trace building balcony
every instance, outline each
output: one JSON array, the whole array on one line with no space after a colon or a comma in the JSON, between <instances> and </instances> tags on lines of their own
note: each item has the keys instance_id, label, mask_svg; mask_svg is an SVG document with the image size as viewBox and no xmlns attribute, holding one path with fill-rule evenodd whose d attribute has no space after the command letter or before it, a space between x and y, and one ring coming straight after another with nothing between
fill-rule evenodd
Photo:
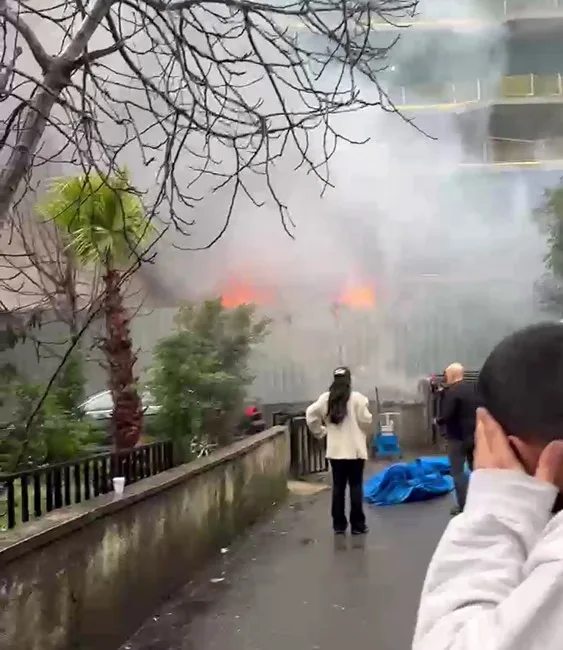
<instances>
[{"instance_id":1,"label":"building balcony","mask_svg":"<svg viewBox=\"0 0 563 650\"><path fill-rule=\"evenodd\" d=\"M509 20L514 19L519 19L549 17L560 14L563 10L563 0L490 0L485 4L497 17Z\"/></svg>"},{"instance_id":2,"label":"building balcony","mask_svg":"<svg viewBox=\"0 0 563 650\"><path fill-rule=\"evenodd\" d=\"M534 74L506 76L501 78L500 83L493 89L489 82L480 80L445 83L432 83L394 89L389 92L389 98L398 109L405 112L442 111L457 113L481 108L498 104L563 103L563 78L561 73L549 75L538 75Z\"/></svg>"},{"instance_id":3,"label":"building balcony","mask_svg":"<svg viewBox=\"0 0 563 650\"><path fill-rule=\"evenodd\" d=\"M389 30L393 31L398 28L409 27L435 29L473 29L499 22L508 22L544 20L563 18L563 0L490 0L482 3L479 18L472 18L438 17L430 18L425 15L423 3L421 13L416 17L407 16L390 22L378 16L373 19L372 25L379 30Z\"/></svg>"},{"instance_id":4,"label":"building balcony","mask_svg":"<svg viewBox=\"0 0 563 650\"><path fill-rule=\"evenodd\" d=\"M443 119L454 119L465 141L473 141L487 123L488 136L505 139L539 140L563 136L563 74L545 75L520 75L506 76L492 85L489 79L443 84L430 84L408 87L395 87L389 93L389 99L400 112L416 120L426 129L433 130L432 124Z\"/></svg>"},{"instance_id":5,"label":"building balcony","mask_svg":"<svg viewBox=\"0 0 563 650\"><path fill-rule=\"evenodd\" d=\"M484 142L479 151L469 151L472 162L464 163L464 166L495 166L532 167L561 168L563 164L563 137L536 140L489 138Z\"/></svg>"},{"instance_id":6,"label":"building balcony","mask_svg":"<svg viewBox=\"0 0 563 650\"><path fill-rule=\"evenodd\" d=\"M428 175L432 176L441 174L450 175L456 170L463 172L480 171L505 171L534 170L539 173L553 171L559 179L563 170L563 136L557 137L533 140L517 139L508 139L488 137L483 141L464 142L460 153L455 145L449 155L444 155L444 149L433 158L430 148L419 164L417 158L409 162L409 172L422 176ZM427 164L432 158L432 165ZM450 144L456 144L450 140Z\"/></svg>"}]
</instances>

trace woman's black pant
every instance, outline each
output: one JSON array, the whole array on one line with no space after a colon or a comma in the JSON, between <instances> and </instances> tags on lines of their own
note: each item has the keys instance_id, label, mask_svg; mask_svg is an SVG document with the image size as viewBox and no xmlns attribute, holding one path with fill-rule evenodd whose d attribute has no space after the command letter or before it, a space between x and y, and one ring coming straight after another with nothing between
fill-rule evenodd
<instances>
[{"instance_id":1,"label":"woman's black pant","mask_svg":"<svg viewBox=\"0 0 563 650\"><path fill-rule=\"evenodd\" d=\"M332 508L333 529L338 532L346 531L348 524L346 513L346 486L350 486L350 526L353 531L362 532L365 528L365 517L363 509L363 477L365 461L361 459L330 459L333 477Z\"/></svg>"}]
</instances>

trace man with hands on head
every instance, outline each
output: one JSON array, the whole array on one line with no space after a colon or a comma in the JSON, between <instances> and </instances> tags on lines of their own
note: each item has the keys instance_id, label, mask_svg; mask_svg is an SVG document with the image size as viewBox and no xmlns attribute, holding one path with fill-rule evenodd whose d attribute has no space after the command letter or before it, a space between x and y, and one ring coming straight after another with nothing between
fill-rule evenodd
<instances>
[{"instance_id":1,"label":"man with hands on head","mask_svg":"<svg viewBox=\"0 0 563 650\"><path fill-rule=\"evenodd\" d=\"M431 561L423 588L412 650L563 650L563 514L560 503L563 486L563 324L546 323L529 327L506 338L494 349L482 368L478 388L484 408L478 409L475 439L474 471L470 480L465 510L448 525Z\"/></svg>"}]
</instances>

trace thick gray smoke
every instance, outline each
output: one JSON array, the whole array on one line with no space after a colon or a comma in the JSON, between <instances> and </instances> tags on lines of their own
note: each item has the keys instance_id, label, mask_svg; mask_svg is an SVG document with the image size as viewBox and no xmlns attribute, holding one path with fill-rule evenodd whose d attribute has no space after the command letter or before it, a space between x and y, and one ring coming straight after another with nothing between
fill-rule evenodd
<instances>
[{"instance_id":1,"label":"thick gray smoke","mask_svg":"<svg viewBox=\"0 0 563 650\"><path fill-rule=\"evenodd\" d=\"M363 147L341 142L330 169L333 187L320 196L320 187L312 177L293 170L298 161L287 156L275 171L275 183L296 224L293 241L284 234L274 205L257 208L241 202L228 232L212 250L199 253L166 252L153 270L176 297L214 292L235 282L266 289L271 302L263 308L275 318L272 337L257 356L257 395L272 402L311 397L327 385L333 365L343 362L351 365L358 387L372 394L376 384L386 393L412 393L419 376L438 371L454 359L476 369L494 342L507 332L538 317L532 287L541 274L544 245L529 215L538 194L531 191L522 172L480 169L490 113L477 102L491 97L506 70L506 36L502 25L482 26L491 22L478 1L421 0L421 21L449 18L454 26L448 38L416 27L404 30L383 76L396 104L425 105L433 98L416 89L417 77L429 76L426 67L453 79L443 103L457 101L456 110L405 112L432 137L426 137L399 116L378 110L340 117L336 128L353 139L371 138ZM214 197L199 208L190 246L204 245L220 225L225 205ZM376 302L374 309L358 310L344 306L337 317L330 306L346 288L375 284ZM466 117L459 116L460 101L467 100ZM391 37L388 32L380 33L382 44Z\"/></svg>"},{"instance_id":2,"label":"thick gray smoke","mask_svg":"<svg viewBox=\"0 0 563 650\"><path fill-rule=\"evenodd\" d=\"M481 169L489 119L486 100L492 98L506 69L507 36L502 25L492 22L479 0L420 0L420 22L449 19L451 34L416 27L404 29L381 78L395 104L423 107L402 112L427 136L399 115L376 109L338 117L333 127L353 140L370 139L362 146L341 141L331 161L330 186L323 194L320 182L299 166L300 156L291 151L273 167L271 180L293 219L293 240L284 232L277 206L272 201L262 178L249 188L260 208L241 195L227 232L211 250L183 251L171 246L205 247L222 227L230 196L218 193L205 197L186 218L196 219L189 239L170 231L155 263L139 272L141 281L164 310L135 320L133 326L143 365L150 361L150 347L171 326L171 314L182 299L228 293L263 302L261 309L274 319L271 337L256 355L256 396L271 402L312 398L328 384L332 367L342 362L351 366L357 387L373 396L373 386L379 385L384 395L413 393L419 377L439 370L454 359L476 369L493 344L505 333L538 317L533 294L534 281L541 275L544 244L529 216L540 190L531 187L526 172ZM372 288L376 304L362 310L346 304L336 311L333 304L352 290L364 296ZM155 176L133 153L126 161L137 184L149 189ZM451 80L439 89L419 86L431 75ZM449 110L424 110L441 93L441 102L454 104ZM322 83L336 83L337 66L325 73ZM382 29L376 36L384 45L392 39L391 31ZM376 91L366 84L362 91L368 96ZM317 38L300 31L299 38Z\"/></svg>"}]
</instances>

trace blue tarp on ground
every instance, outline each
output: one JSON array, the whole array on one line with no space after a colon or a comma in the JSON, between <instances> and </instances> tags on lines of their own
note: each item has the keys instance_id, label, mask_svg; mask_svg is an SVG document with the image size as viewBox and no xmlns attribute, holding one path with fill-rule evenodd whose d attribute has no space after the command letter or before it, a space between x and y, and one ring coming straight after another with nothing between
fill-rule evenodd
<instances>
[{"instance_id":1,"label":"blue tarp on ground","mask_svg":"<svg viewBox=\"0 0 563 650\"><path fill-rule=\"evenodd\" d=\"M450 464L447 457L422 457L412 462L394 464L370 478L364 484L364 498L369 503L382 506L389 505L394 505L407 502L423 501L447 494L454 489L453 479L450 475Z\"/></svg>"}]
</instances>

